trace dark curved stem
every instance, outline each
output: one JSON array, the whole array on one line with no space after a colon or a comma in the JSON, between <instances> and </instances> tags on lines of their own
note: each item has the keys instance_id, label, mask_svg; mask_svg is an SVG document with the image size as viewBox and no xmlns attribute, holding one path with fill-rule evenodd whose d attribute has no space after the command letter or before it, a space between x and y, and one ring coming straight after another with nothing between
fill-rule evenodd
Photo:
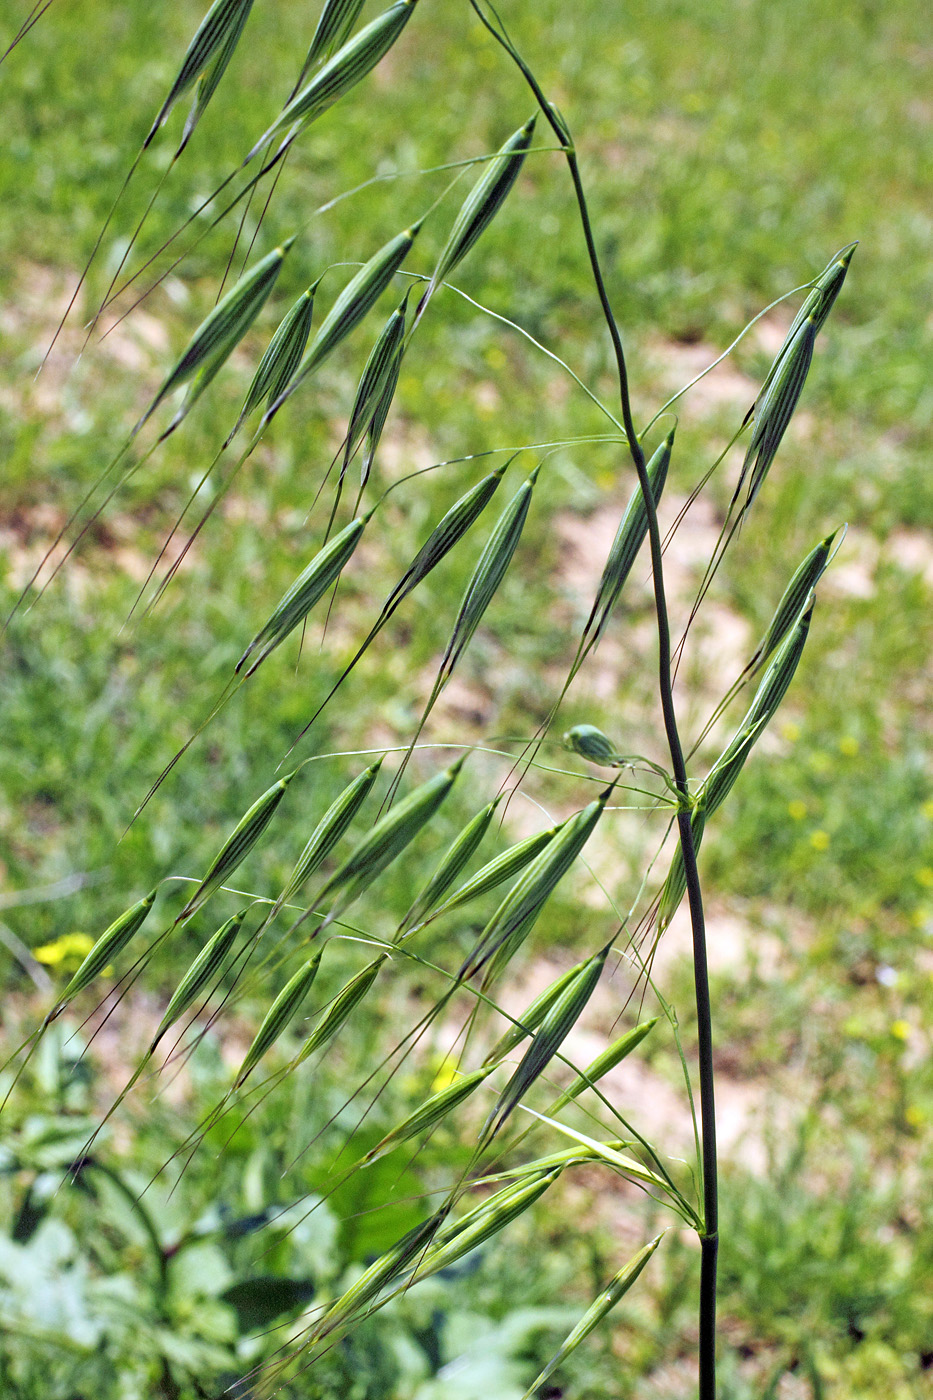
<instances>
[{"instance_id":1,"label":"dark curved stem","mask_svg":"<svg viewBox=\"0 0 933 1400\"><path fill-rule=\"evenodd\" d=\"M675 713L670 650L670 629L663 578L661 534L648 478L645 456L634 427L623 347L601 273L575 153L572 148L565 151L572 175L592 269L604 315L611 334L617 364L623 420L630 450L647 510L659 643L659 695L675 785L679 796L678 824L692 927L695 993L698 1024L698 1046L704 1210L704 1228L701 1238L701 1268L699 1332L699 1400L715 1400L716 1285L718 1250L718 1182L711 1010L704 914L692 826L686 767Z\"/></svg>"},{"instance_id":2,"label":"dark curved stem","mask_svg":"<svg viewBox=\"0 0 933 1400\"><path fill-rule=\"evenodd\" d=\"M701 1269L699 1335L699 1400L715 1400L716 1285L718 1246L718 1188L711 1011L703 902L697 866L686 766L674 707L670 629L664 586L661 536L644 454L633 420L627 368L622 342L603 277L572 137L564 118L546 98L538 82L512 44L500 21L494 26L481 11L476 0L471 0L472 9L521 70L563 149L571 175L595 287L612 342L618 378L623 424L647 512L659 645L659 696L674 781L679 798L678 827L684 864L693 940L695 994L697 1011L704 1212L704 1228L701 1234Z\"/></svg>"}]
</instances>

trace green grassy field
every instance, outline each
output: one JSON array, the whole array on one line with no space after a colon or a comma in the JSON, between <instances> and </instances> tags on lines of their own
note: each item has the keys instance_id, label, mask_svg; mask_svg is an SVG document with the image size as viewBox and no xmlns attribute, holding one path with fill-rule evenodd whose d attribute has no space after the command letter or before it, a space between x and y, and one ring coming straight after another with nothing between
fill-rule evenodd
<instances>
[{"instance_id":1,"label":"green grassy field","mask_svg":"<svg viewBox=\"0 0 933 1400\"><path fill-rule=\"evenodd\" d=\"M717 1058L727 1116L721 1307L722 1397L916 1398L933 1393L928 1184L933 1157L933 796L930 691L933 495L929 470L932 122L927 15L907 0L839 7L721 0L698 11L672 0L634 8L515 2L504 7L522 51L574 127L642 422L724 350L760 310L816 275L840 246L860 240L843 293L821 338L799 412L687 648L677 692L686 736L694 735L760 635L798 560L829 531L847 523L790 696L702 847L713 951ZM166 873L198 874L336 680L360 633L432 524L499 448L566 443L523 454L513 477L548 452L517 571L510 575L423 739L489 747L533 732L558 690L633 475L603 417L558 366L501 323L447 290L413 339L376 469L384 483L437 462L461 459L388 497L382 527L343 578L331 625L285 645L220 714L125 833L149 786L209 710L250 636L323 538L327 493L312 511L380 317L371 317L280 416L217 509L160 606L123 624L165 537L235 418L257 356L289 301L325 268L363 259L440 197L451 175L424 170L492 150L530 115L529 98L467 7L423 3L391 58L294 147L256 241L257 253L300 231L272 302L184 427L123 486L40 601L14 618L0 650L0 954L10 1049L48 1004L19 948L54 948L46 971L61 984L68 934L95 933ZM261 1331L352 1272L418 1218L367 1214L383 1189L414 1198L466 1158L453 1133L437 1135L414 1163L329 1200L292 1233L299 1196L323 1194L345 1136L363 1152L444 1074L443 1047L407 1063L361 1128L339 1094L399 1006L387 992L342 1043L335 1065L267 1100L230 1144L221 1124L177 1185L129 1202L223 1092L261 1012L248 998L165 1095L135 1094L98 1142L102 1163L52 1199L50 1184L126 1079L168 993L214 923L182 930L79 1063L76 1042L51 1035L8 1103L0 1169L0 1377L15 1400L215 1395L275 1345ZM193 219L188 256L134 313L79 355L84 331L162 174L166 179L128 268L154 255L273 119L303 57L313 17L294 0L256 9L244 46L183 159L170 170L171 138L156 141L105 236L83 295L41 376L34 375L202 8L58 0L0 68L6 139L0 145L0 590L4 616L68 514L118 450L213 298L237 223ZM401 1299L285 1393L394 1400L518 1398L592 1294L652 1225L635 1194L603 1192L595 1174L469 1269ZM612 403L611 359L560 159L542 150L454 281L476 301L519 324ZM298 757L379 750L408 742L472 563L454 553L393 622L297 750ZM697 1256L684 1237L661 1249L635 1291L544 1394L586 1400L691 1396ZM641 557L607 639L565 703L554 734L579 721L601 725L626 750L661 760L646 561ZM797 296L775 309L681 402L664 526L736 432L798 303ZM452 809L355 914L360 926L382 935L504 764L477 753ZM368 758L315 761L294 786L290 829L249 857L237 888L275 894L304 842L306 826ZM668 547L678 636L742 461L733 449ZM614 918L581 881L561 888L524 957L530 982L542 957L566 968ZM623 814L592 863L626 909L662 826ZM644 1045L631 1116L679 1086L676 1047L660 1026ZM584 765L553 746L541 758L577 776L535 775L530 796L562 816L592 796ZM692 1054L692 979L674 928L663 981ZM429 273L466 181L426 224L408 267ZM425 958L467 948L474 921L424 941ZM89 880L68 897L16 901L79 872ZM294 1144L321 1132L325 1155L292 1166ZM616 1017L612 984L593 1015L606 1034ZM540 814L517 802L512 833L525 834ZM415 978L402 1003L413 1018L425 989ZM328 305L345 274L336 267L321 285ZM274 1306L250 1280L278 1277ZM430 750L412 765L419 779L438 767ZM215 499L211 482L196 497L193 520ZM360 966L349 951L328 986Z\"/></svg>"}]
</instances>

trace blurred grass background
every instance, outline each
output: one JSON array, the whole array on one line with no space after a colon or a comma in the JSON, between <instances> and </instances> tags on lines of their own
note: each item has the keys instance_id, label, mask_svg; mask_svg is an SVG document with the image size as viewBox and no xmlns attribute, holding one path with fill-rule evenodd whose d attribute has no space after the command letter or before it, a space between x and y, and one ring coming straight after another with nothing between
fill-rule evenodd
<instances>
[{"instance_id":1,"label":"blurred grass background","mask_svg":"<svg viewBox=\"0 0 933 1400\"><path fill-rule=\"evenodd\" d=\"M763 307L816 274L842 244L861 240L848 280L820 342L797 420L713 593L681 675L684 728L694 733L762 631L796 562L829 529L849 524L785 710L703 845L712 928L741 930L714 964L720 1072L752 1114L726 1177L723 1276L724 1395L924 1396L933 1393L928 1183L933 1141L933 801L930 688L933 491L931 484L931 48L926 7L903 0L848 6L720 0L701 9L663 0L641 8L513 2L505 12L521 49L574 128L642 419L721 352ZM321 539L321 515L305 516L337 444L377 319L371 319L279 417L158 610L119 631L155 552L235 416L256 356L290 299L331 263L360 261L430 205L450 177L419 170L493 149L530 114L528 95L465 6L425 4L379 71L296 144L256 243L258 251L302 230L263 321L180 432L132 479L37 606L17 618L2 645L0 851L5 927L30 948L100 927L167 871L199 872L331 685L357 634L437 517L489 461L444 468L390 498L380 536L347 574L325 643L312 627L296 674L296 647L284 647L215 723L120 841L146 788L206 712L250 635ZM140 309L77 360L83 332L172 149L181 114L149 155L108 233L75 316L41 377L35 371L201 11L197 4L103 6L56 3L0 69L6 134L0 150L0 444L5 468L0 527L4 612L71 508L112 457L213 297L235 224L194 219L197 247ZM572 445L550 457L514 571L426 737L440 743L529 734L548 710L631 481L618 447ZM550 360L449 292L413 340L379 466L387 479L447 458L604 432L606 422ZM474 1314L501 1332L499 1393L518 1396L561 1329L551 1318L513 1319L517 1292L535 1309L586 1297L616 1258L598 1214L578 1237L574 1204L537 1225L555 1243L544 1266L532 1241L372 1334L296 1395L407 1396L430 1400L435 1372L468 1344ZM612 403L611 367L560 158L540 153L456 280L470 295L527 328ZM94 1361L56 1313L3 1356L12 1395L164 1394L200 1368L221 1377L250 1328L215 1286L257 1272L229 1236L206 1233L214 1262L172 1284L171 1319L148 1324L149 1351L110 1321L103 1332L123 1390L80 1378ZM170 172L129 267L153 253L251 146L276 112L303 57L314 16L294 0L255 11L246 42L182 162ZM367 657L299 752L378 748L407 739L473 555L454 555ZM641 1295L559 1381L566 1397L689 1395L695 1261L686 1244L659 1253ZM600 723L624 748L659 756L643 564L606 642L557 723ZM733 436L791 316L795 299L748 334L726 365L683 400L669 491L671 513ZM268 1206L298 1115L327 1119L295 1100L237 1138L220 1173L197 1157L164 1232L189 1230L218 1204L239 1220ZM151 1173L225 1082L219 1048L176 1106L134 1110L106 1150L128 1172ZM47 1116L55 1133L118 1086L112 1064L67 1084L51 1050L10 1117L17 1152ZM673 541L669 554L680 623L739 470L733 451ZM294 828L243 867L244 888L274 889L304 842L304 825L362 764L317 763L295 799ZM133 1273L133 1220L114 1223L106 1249L92 1245L77 1202L57 1273L86 1270L82 1306L97 1327L93 1287ZM321 1279L380 1247L343 1226L339 1242L279 1243L264 1272ZM610 915L565 894L536 933L537 951L571 961ZM618 847L593 857L627 905L652 833L623 827ZM39 1238L20 1223L36 1175L11 1169L2 1179L11 1242ZM12 1027L38 1006L21 963L1 950ZM17 907L11 896L80 872L96 878L69 898ZM428 272L459 194L427 223L409 267ZM692 996L686 960L669 958L666 980L689 1044ZM582 778L539 780L535 796L568 811L588 793ZM196 948L196 929L155 968L146 995L154 999ZM404 909L418 871L407 866L379 888L386 907ZM651 1073L676 1085L673 1046L646 1043ZM10 1281L23 1257L0 1252L4 1316L19 1318ZM460 816L496 769L475 760ZM391 171L406 172L315 213L337 194ZM133 1046L129 1025L109 1045L117 1058ZM374 900L359 920L386 919ZM322 284L329 305L342 273Z\"/></svg>"}]
</instances>

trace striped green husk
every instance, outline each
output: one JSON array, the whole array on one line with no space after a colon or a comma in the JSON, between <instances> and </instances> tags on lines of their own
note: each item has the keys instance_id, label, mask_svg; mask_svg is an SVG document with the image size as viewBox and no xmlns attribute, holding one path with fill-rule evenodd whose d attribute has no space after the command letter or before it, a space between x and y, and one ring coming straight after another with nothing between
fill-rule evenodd
<instances>
[{"instance_id":1,"label":"striped green husk","mask_svg":"<svg viewBox=\"0 0 933 1400\"><path fill-rule=\"evenodd\" d=\"M703 805L707 815L711 815L721 804L734 784L752 747L776 712L789 686L800 660L807 637L812 616L812 602L808 606L805 599L805 611L799 614L796 623L776 652L761 682L754 698L736 733L705 780L698 799Z\"/></svg>"},{"instance_id":2,"label":"striped green husk","mask_svg":"<svg viewBox=\"0 0 933 1400\"><path fill-rule=\"evenodd\" d=\"M283 642L336 580L351 557L371 516L372 512L355 519L318 552L284 595L268 620L252 640L234 668L238 674L256 647L261 648L259 655L245 674L250 677L266 657Z\"/></svg>"},{"instance_id":3,"label":"striped green husk","mask_svg":"<svg viewBox=\"0 0 933 1400\"><path fill-rule=\"evenodd\" d=\"M488 986L514 954L534 925L550 895L574 862L592 833L608 800L609 790L562 824L553 839L514 885L484 928L473 951L462 965L459 976L466 979L488 964L483 986Z\"/></svg>"},{"instance_id":4,"label":"striped green husk","mask_svg":"<svg viewBox=\"0 0 933 1400\"><path fill-rule=\"evenodd\" d=\"M327 810L312 833L274 907L273 914L301 888L320 866L348 827L373 786L383 761L381 757L350 783Z\"/></svg>"},{"instance_id":5,"label":"striped green husk","mask_svg":"<svg viewBox=\"0 0 933 1400\"><path fill-rule=\"evenodd\" d=\"M319 901L338 891L342 891L339 906L341 910L358 897L405 848L435 813L448 795L465 760L461 757L447 769L422 784L389 811L357 846L326 882L318 896Z\"/></svg>"},{"instance_id":6,"label":"striped green husk","mask_svg":"<svg viewBox=\"0 0 933 1400\"><path fill-rule=\"evenodd\" d=\"M424 888L409 908L399 927L399 934L416 924L438 904L472 856L485 835L502 795L500 794L476 814L456 838L441 859Z\"/></svg>"},{"instance_id":7,"label":"striped green husk","mask_svg":"<svg viewBox=\"0 0 933 1400\"><path fill-rule=\"evenodd\" d=\"M316 978L323 950L321 948L293 976L275 999L246 1054L234 1082L234 1090L239 1088L259 1061L267 1052L294 1018Z\"/></svg>"},{"instance_id":8,"label":"striped green husk","mask_svg":"<svg viewBox=\"0 0 933 1400\"><path fill-rule=\"evenodd\" d=\"M359 383L350 416L344 451L345 468L379 413L385 408L379 431L384 423L398 380L405 327L407 302L410 292L406 292L402 302L390 316L378 338L368 359ZM388 392L388 403L383 403Z\"/></svg>"},{"instance_id":9,"label":"striped green husk","mask_svg":"<svg viewBox=\"0 0 933 1400\"><path fill-rule=\"evenodd\" d=\"M761 485L777 451L798 399L809 367L816 336L824 324L843 285L856 246L855 242L839 251L816 280L794 319L783 344L774 360L749 416L753 416L754 429L733 500L737 499L754 457L755 464L745 505L747 510Z\"/></svg>"},{"instance_id":10,"label":"striped green husk","mask_svg":"<svg viewBox=\"0 0 933 1400\"><path fill-rule=\"evenodd\" d=\"M56 1005L46 1018L45 1025L54 1020L71 1000L88 986L98 975L124 948L144 922L154 903L158 891L157 887L120 915L107 929L94 944L58 999Z\"/></svg>"},{"instance_id":11,"label":"striped green husk","mask_svg":"<svg viewBox=\"0 0 933 1400\"><path fill-rule=\"evenodd\" d=\"M758 452L761 465L757 465L752 484L754 488L746 504L750 504L751 497L760 485L780 441L777 431L781 418L774 397L775 382L780 376L786 380L793 367L789 362L793 355L800 355L800 335L807 321L812 326L807 338L816 336L824 324L843 285L853 253L857 244L853 243L839 251L815 281L795 317L745 421L753 417L755 425L752 443L749 448L733 501L738 497L753 451ZM765 460L759 451L761 441L756 445L755 436L765 440L763 451L771 451L771 458ZM776 413L770 431L766 431L768 411Z\"/></svg>"},{"instance_id":12,"label":"striped green husk","mask_svg":"<svg viewBox=\"0 0 933 1400\"><path fill-rule=\"evenodd\" d=\"M776 369L767 388L756 403L752 436L743 464L733 500L737 499L746 478L750 476L744 509L751 505L770 468L800 397L810 367L816 336L815 318L810 316L800 325Z\"/></svg>"},{"instance_id":13,"label":"striped green husk","mask_svg":"<svg viewBox=\"0 0 933 1400\"><path fill-rule=\"evenodd\" d=\"M347 1018L369 991L388 955L381 954L351 979L341 990L324 1013L316 1027L312 1030L291 1068L296 1068L313 1053L328 1043L339 1030Z\"/></svg>"},{"instance_id":14,"label":"striped green husk","mask_svg":"<svg viewBox=\"0 0 933 1400\"><path fill-rule=\"evenodd\" d=\"M294 770L270 787L248 810L216 856L203 880L176 920L176 924L190 917L217 890L239 865L257 842L271 820L289 785L298 770Z\"/></svg>"},{"instance_id":15,"label":"striped green husk","mask_svg":"<svg viewBox=\"0 0 933 1400\"><path fill-rule=\"evenodd\" d=\"M582 724L573 727L563 735L563 742L570 750L579 754L590 762L602 766L613 766L618 760L619 756L615 747L604 733L594 726L587 724Z\"/></svg>"},{"instance_id":16,"label":"striped green husk","mask_svg":"<svg viewBox=\"0 0 933 1400\"><path fill-rule=\"evenodd\" d=\"M149 1053L153 1052L168 1029L175 1024L219 971L249 910L245 909L232 917L217 930L191 964L170 999L169 1004L151 1043Z\"/></svg>"},{"instance_id":17,"label":"striped green husk","mask_svg":"<svg viewBox=\"0 0 933 1400\"><path fill-rule=\"evenodd\" d=\"M767 631L753 658L751 665L755 671L761 668L784 639L792 625L797 621L810 595L826 568L834 539L837 532L833 532L818 544L799 565L788 585L769 624Z\"/></svg>"},{"instance_id":18,"label":"striped green husk","mask_svg":"<svg viewBox=\"0 0 933 1400\"><path fill-rule=\"evenodd\" d=\"M319 1340L366 1307L425 1250L443 1222L449 1210L445 1207L408 1232L389 1250L377 1259L331 1307L321 1320L310 1330L309 1341Z\"/></svg>"},{"instance_id":19,"label":"striped green husk","mask_svg":"<svg viewBox=\"0 0 933 1400\"><path fill-rule=\"evenodd\" d=\"M493 160L488 163L461 207L418 310L419 318L439 283L446 279L467 254L495 216L518 177L531 143L536 120L534 115L526 124L512 135Z\"/></svg>"},{"instance_id":20,"label":"striped green husk","mask_svg":"<svg viewBox=\"0 0 933 1400\"><path fill-rule=\"evenodd\" d=\"M567 987L577 979L589 960L585 960L567 970L539 994L522 1014L520 1019L506 1031L485 1058L483 1063L490 1066L497 1063L528 1035L535 1030Z\"/></svg>"},{"instance_id":21,"label":"striped green husk","mask_svg":"<svg viewBox=\"0 0 933 1400\"><path fill-rule=\"evenodd\" d=\"M523 839L485 865L433 913L431 921L495 889L519 873L548 846L561 828L555 826Z\"/></svg>"},{"instance_id":22,"label":"striped green husk","mask_svg":"<svg viewBox=\"0 0 933 1400\"><path fill-rule=\"evenodd\" d=\"M657 1248L664 1235L658 1235L634 1256L632 1260L611 1279L602 1293L597 1297L523 1396L521 1400L530 1400L542 1393L541 1389L554 1373L601 1322L635 1282Z\"/></svg>"},{"instance_id":23,"label":"striped green husk","mask_svg":"<svg viewBox=\"0 0 933 1400\"><path fill-rule=\"evenodd\" d=\"M272 402L264 415L261 427L269 422L285 401L355 327L377 300L405 259L420 228L419 223L398 235L376 253L347 284L324 321L293 378Z\"/></svg>"},{"instance_id":24,"label":"striped green husk","mask_svg":"<svg viewBox=\"0 0 933 1400\"><path fill-rule=\"evenodd\" d=\"M362 1160L362 1165L367 1165L386 1155L402 1143L432 1128L469 1097L480 1084L489 1076L495 1066L489 1066L462 1076L451 1085L428 1098L410 1115L369 1151Z\"/></svg>"},{"instance_id":25,"label":"striped green husk","mask_svg":"<svg viewBox=\"0 0 933 1400\"><path fill-rule=\"evenodd\" d=\"M559 1165L528 1176L528 1178L507 1186L458 1219L441 1227L411 1278L417 1281L448 1267L499 1232L533 1205L559 1177L563 1168Z\"/></svg>"},{"instance_id":26,"label":"striped green husk","mask_svg":"<svg viewBox=\"0 0 933 1400\"><path fill-rule=\"evenodd\" d=\"M341 45L346 41L363 7L364 0L326 0L323 8L296 87L300 87L309 70L332 49Z\"/></svg>"},{"instance_id":27,"label":"striped green husk","mask_svg":"<svg viewBox=\"0 0 933 1400\"><path fill-rule=\"evenodd\" d=\"M496 491L507 468L507 463L485 477L456 501L433 530L384 604L380 618L380 624L389 617L403 600L437 565L472 526L489 503Z\"/></svg>"},{"instance_id":28,"label":"striped green husk","mask_svg":"<svg viewBox=\"0 0 933 1400\"><path fill-rule=\"evenodd\" d=\"M194 100L186 120L181 141L175 158L181 155L215 92L234 54L251 9L252 0L241 0L239 12L209 66L202 74L198 82Z\"/></svg>"},{"instance_id":29,"label":"striped green husk","mask_svg":"<svg viewBox=\"0 0 933 1400\"><path fill-rule=\"evenodd\" d=\"M540 468L536 467L503 511L478 561L463 598L439 673L438 687L446 681L475 632L505 575L521 536Z\"/></svg>"},{"instance_id":30,"label":"striped green husk","mask_svg":"<svg viewBox=\"0 0 933 1400\"><path fill-rule=\"evenodd\" d=\"M501 1093L483 1129L480 1139L481 1146L486 1146L499 1131L517 1105L543 1072L581 1016L600 978L611 944L587 961L568 982L547 1012L509 1081Z\"/></svg>"},{"instance_id":31,"label":"striped green husk","mask_svg":"<svg viewBox=\"0 0 933 1400\"><path fill-rule=\"evenodd\" d=\"M228 292L197 329L184 352L166 379L134 431L138 431L169 393L197 375L176 422L207 386L242 339L261 310L274 285L292 240L268 254Z\"/></svg>"},{"instance_id":32,"label":"striped green husk","mask_svg":"<svg viewBox=\"0 0 933 1400\"><path fill-rule=\"evenodd\" d=\"M362 656L405 598L443 558L474 523L493 495L506 468L502 467L486 477L456 502L435 528L385 602L375 623L321 705L301 732L299 739L305 734L326 704L354 668Z\"/></svg>"},{"instance_id":33,"label":"striped green husk","mask_svg":"<svg viewBox=\"0 0 933 1400\"><path fill-rule=\"evenodd\" d=\"M548 1111L552 1115L575 1099L587 1088L591 1087L632 1053L656 1025L659 1018L655 1017L638 1025L631 1031L620 1037L601 1052L558 1098Z\"/></svg>"},{"instance_id":34,"label":"striped green husk","mask_svg":"<svg viewBox=\"0 0 933 1400\"><path fill-rule=\"evenodd\" d=\"M360 474L360 490L364 490L369 478L372 465L397 389L404 347L400 346L390 367L390 372L373 412L366 433L366 442Z\"/></svg>"},{"instance_id":35,"label":"striped green husk","mask_svg":"<svg viewBox=\"0 0 933 1400\"><path fill-rule=\"evenodd\" d=\"M629 500L619 525L598 586L596 597L584 630L581 645L585 653L598 644L606 628L611 614L648 532L648 515L641 488L637 486ZM653 454L647 465L652 499L657 508L666 482L671 458L674 436L673 428Z\"/></svg>"},{"instance_id":36,"label":"striped green husk","mask_svg":"<svg viewBox=\"0 0 933 1400\"><path fill-rule=\"evenodd\" d=\"M227 440L231 441L247 416L262 404L273 400L281 393L295 372L306 349L312 322L314 294L318 283L314 282L298 299L286 314L273 336L258 366L237 421Z\"/></svg>"},{"instance_id":37,"label":"striped green husk","mask_svg":"<svg viewBox=\"0 0 933 1400\"><path fill-rule=\"evenodd\" d=\"M307 85L288 103L274 123L268 128L250 152L246 161L251 160L267 143L283 132L288 132L287 141L291 141L296 135L366 76L396 42L411 14L417 0L400 0L367 25L344 45L315 75Z\"/></svg>"},{"instance_id":38,"label":"striped green husk","mask_svg":"<svg viewBox=\"0 0 933 1400\"><path fill-rule=\"evenodd\" d=\"M768 388L803 322L812 318L817 334L823 326L841 289L857 244L853 243L839 251L816 280L797 313L773 362L758 397L759 401Z\"/></svg>"},{"instance_id":39,"label":"striped green husk","mask_svg":"<svg viewBox=\"0 0 933 1400\"><path fill-rule=\"evenodd\" d=\"M149 145L177 100L204 73L212 61L216 62L225 55L227 63L252 8L253 0L215 0L192 39L178 74L143 144L144 148ZM206 105L207 98L202 98L201 111Z\"/></svg>"},{"instance_id":40,"label":"striped green husk","mask_svg":"<svg viewBox=\"0 0 933 1400\"><path fill-rule=\"evenodd\" d=\"M442 691L448 682L460 657L470 642L505 575L521 536L540 467L536 467L503 511L480 556L466 589L433 686L400 769L401 775Z\"/></svg>"},{"instance_id":41,"label":"striped green husk","mask_svg":"<svg viewBox=\"0 0 933 1400\"><path fill-rule=\"evenodd\" d=\"M761 682L750 707L734 736L715 764L699 792L691 821L695 849L699 850L707 818L720 806L736 781L753 746L776 712L797 668L806 640L812 615L812 603L801 615L776 652ZM686 883L682 849L678 844L662 893L658 913L658 926L663 930L670 921L686 890Z\"/></svg>"}]
</instances>

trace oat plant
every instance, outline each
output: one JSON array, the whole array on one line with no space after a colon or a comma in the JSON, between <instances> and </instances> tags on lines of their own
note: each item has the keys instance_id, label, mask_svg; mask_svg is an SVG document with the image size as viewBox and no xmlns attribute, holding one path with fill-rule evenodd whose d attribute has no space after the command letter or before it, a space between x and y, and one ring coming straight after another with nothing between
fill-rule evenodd
<instances>
[{"instance_id":1,"label":"oat plant","mask_svg":"<svg viewBox=\"0 0 933 1400\"><path fill-rule=\"evenodd\" d=\"M330 141L341 139L341 101L367 83L373 179L382 179L379 108L409 76L397 57L377 90L371 76L405 33L405 53L418 53L419 2L402 0L366 17L358 0L326 0L308 35L296 36L295 74L280 74L283 107L164 247L146 259L131 241L97 313L151 295L203 242L205 226L228 232L231 279L217 266L214 304L129 424L121 451L71 513L11 614L35 599L99 514L172 434L182 437L219 384L232 383L241 407L197 474L218 484L201 518L175 522L190 548L259 445L283 440L293 402L315 393L322 365L352 352L357 380L342 409L346 430L337 452L302 444L313 480L307 560L272 610L242 617L242 650L209 714L189 716L199 734L234 694L277 665L278 686L303 694L291 647L306 628L342 618L344 574L360 583L401 510L419 542L382 602L371 592L367 620L340 625L346 654L323 701L307 707L288 753L268 753L266 791L243 793L242 818L207 863L166 871L157 890L125 892L125 911L102 934L17 1055L18 1075L56 1018L114 1004L191 923L199 943L132 1069L169 1074L213 1027L221 1037L234 1012L253 1018L253 1034L220 1099L175 1157L177 1171L220 1123L231 1131L314 1056L315 1073L343 1074L341 1051L364 1007L383 1006L383 1041L365 1046L366 1074L343 1084L341 1122L373 1120L386 1128L374 1146L333 1166L335 1186L391 1154L409 1160L441 1128L466 1143L464 1163L424 1199L423 1215L341 1293L316 1300L272 1340L237 1394L270 1394L306 1369L395 1296L480 1249L580 1168L618 1177L644 1192L663 1223L631 1258L623 1258L525 1395L531 1400L637 1282L671 1229L694 1230L700 1242L698 1396L716 1396L716 1277L719 1240L713 1025L698 852L706 833L780 706L802 660L834 534L786 565L787 587L763 639L740 675L719 677L723 701L704 730L687 733L673 697L676 659L689 644L672 624L665 583L665 543L658 517L669 476L681 472L672 399L640 426L632 402L629 367L573 131L489 2L463 0L519 123L500 147L466 159L453 149L444 163L402 182L400 232L381 245L360 219L356 246L339 248L296 299L279 297L277 282L308 226L267 252L262 217L253 218L250 247L239 247L245 209L274 200L288 154L326 117ZM527 175L545 162L561 166L589 265L594 336L608 337L616 387L608 404L549 348L524 338L567 373L606 426L591 439L500 447L474 435L457 461L434 464L431 478L449 483L447 509L428 519L418 505L425 467L392 473L381 462L406 359L420 326L440 322L470 289L470 256L506 204L520 217ZM481 630L494 623L504 588L520 577L529 607L546 607L546 587L523 544L528 522L540 517L556 450L572 445L583 458L591 443L614 453L629 496L594 595L556 649L564 684L528 675L543 718L516 741L467 742L431 715ZM786 338L717 471L734 475L732 500L697 600L699 608L727 549L740 551L806 382L819 333L841 289L854 250L850 244L787 296L804 296ZM603 1091L602 1079L650 1038L678 1036L676 1016L652 978L653 952L685 898L691 923L697 1024L696 1064L684 1062L684 1115L694 1114L696 1160L685 1167L639 1130L636 1111ZM449 629L425 690L413 674L407 702L417 719L397 743L331 754L315 746L319 718L351 703L368 715L358 669L402 609L409 629L419 625L408 599L427 593L447 559L456 559L465 583L457 595L429 594ZM578 890L593 846L613 850L615 812L635 808L654 834L654 854L631 890L604 891L613 929L516 1015L505 1011L503 991L532 948L558 888ZM564 724L568 697L610 633L625 643L624 589L637 569L652 579L656 644L656 759L636 754L591 723ZM215 0L194 35L128 169L159 192L147 157L167 140L181 176L207 103L236 76L235 52L245 33L261 44L264 7L242 0ZM459 1026L443 1081L392 1124L380 1118L379 1101L393 1077L453 1017ZM598 989L614 1003L619 1026L591 1064L577 1064L566 1047ZM544 772L567 793L562 814L521 835L508 825L513 806ZM280 851L291 872L279 889L243 887L240 867L255 848ZM315 775L350 758L354 775L330 805L316 798ZM159 556L139 601L155 607L167 588L188 586ZM732 732L717 760L700 768L697 746L711 732ZM426 868L423 843L437 830L449 833ZM256 356L253 336L270 314L273 331ZM170 765L205 761L190 741ZM417 977L420 999L403 994L407 972ZM227 896L237 900L233 917L212 912ZM179 132L176 103L194 100ZM132 793L127 821L146 796ZM323 1149L296 1141L296 1156ZM640 1008L657 994L658 1015Z\"/></svg>"}]
</instances>

